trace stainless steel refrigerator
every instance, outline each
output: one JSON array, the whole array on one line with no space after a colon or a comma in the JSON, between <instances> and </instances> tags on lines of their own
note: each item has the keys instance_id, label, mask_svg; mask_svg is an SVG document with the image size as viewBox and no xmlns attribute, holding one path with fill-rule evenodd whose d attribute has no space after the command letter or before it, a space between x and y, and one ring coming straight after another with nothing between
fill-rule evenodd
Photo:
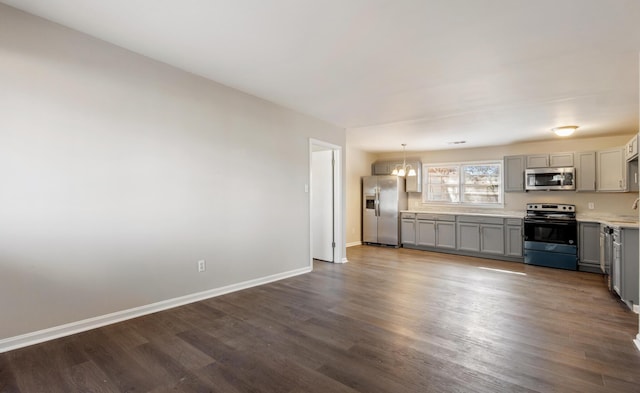
<instances>
[{"instance_id":1,"label":"stainless steel refrigerator","mask_svg":"<svg viewBox=\"0 0 640 393\"><path fill-rule=\"evenodd\" d=\"M363 230L363 242L367 243L399 246L400 242L400 210L407 210L407 195L405 191L405 178L391 175L389 176L366 176L362 178L363 202L362 226Z\"/></svg>"}]
</instances>

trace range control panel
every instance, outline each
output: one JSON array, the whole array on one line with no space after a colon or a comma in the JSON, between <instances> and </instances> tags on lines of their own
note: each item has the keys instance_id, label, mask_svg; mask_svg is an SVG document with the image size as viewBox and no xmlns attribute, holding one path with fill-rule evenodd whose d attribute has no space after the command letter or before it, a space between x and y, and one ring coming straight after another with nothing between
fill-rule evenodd
<instances>
[{"instance_id":1,"label":"range control panel","mask_svg":"<svg viewBox=\"0 0 640 393\"><path fill-rule=\"evenodd\" d=\"M575 212L575 205L567 204L561 204L539 203L527 203L527 211L555 212Z\"/></svg>"}]
</instances>

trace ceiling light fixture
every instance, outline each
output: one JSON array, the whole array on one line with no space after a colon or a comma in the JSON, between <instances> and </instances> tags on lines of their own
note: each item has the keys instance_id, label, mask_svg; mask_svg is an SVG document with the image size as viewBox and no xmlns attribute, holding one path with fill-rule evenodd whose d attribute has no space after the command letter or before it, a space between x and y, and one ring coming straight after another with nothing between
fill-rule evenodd
<instances>
[{"instance_id":1,"label":"ceiling light fixture","mask_svg":"<svg viewBox=\"0 0 640 393\"><path fill-rule=\"evenodd\" d=\"M403 163L401 167L397 164L391 174L394 175L402 177L407 176L416 176L416 172L414 168L413 169L411 165L406 164L406 144L402 144L403 152Z\"/></svg>"},{"instance_id":2,"label":"ceiling light fixture","mask_svg":"<svg viewBox=\"0 0 640 393\"><path fill-rule=\"evenodd\" d=\"M579 126L572 125L570 126L564 126L560 127L552 128L552 130L556 135L561 136L569 136L573 134L578 127Z\"/></svg>"}]
</instances>

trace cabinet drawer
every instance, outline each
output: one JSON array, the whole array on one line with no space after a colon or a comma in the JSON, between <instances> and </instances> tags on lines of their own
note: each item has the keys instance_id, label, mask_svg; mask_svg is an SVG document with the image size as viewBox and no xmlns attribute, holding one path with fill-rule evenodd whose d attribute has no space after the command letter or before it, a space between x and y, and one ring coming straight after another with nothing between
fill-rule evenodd
<instances>
[{"instance_id":1,"label":"cabinet drawer","mask_svg":"<svg viewBox=\"0 0 640 393\"><path fill-rule=\"evenodd\" d=\"M402 213L401 216L402 219L414 219L416 218L416 214L414 213Z\"/></svg>"},{"instance_id":2,"label":"cabinet drawer","mask_svg":"<svg viewBox=\"0 0 640 393\"><path fill-rule=\"evenodd\" d=\"M514 225L521 226L522 224L522 219L518 219L508 218L506 220L506 224L509 225Z\"/></svg>"},{"instance_id":3,"label":"cabinet drawer","mask_svg":"<svg viewBox=\"0 0 640 393\"><path fill-rule=\"evenodd\" d=\"M417 213L415 217L419 220L436 220L437 214L425 213Z\"/></svg>"},{"instance_id":4,"label":"cabinet drawer","mask_svg":"<svg viewBox=\"0 0 640 393\"><path fill-rule=\"evenodd\" d=\"M449 215L437 214L436 216L436 220L441 221L446 221L455 222L456 220L456 216L454 215Z\"/></svg>"},{"instance_id":5,"label":"cabinet drawer","mask_svg":"<svg viewBox=\"0 0 640 393\"><path fill-rule=\"evenodd\" d=\"M457 222L462 222L473 223L494 224L504 224L504 218L496 217L473 216L458 216Z\"/></svg>"}]
</instances>

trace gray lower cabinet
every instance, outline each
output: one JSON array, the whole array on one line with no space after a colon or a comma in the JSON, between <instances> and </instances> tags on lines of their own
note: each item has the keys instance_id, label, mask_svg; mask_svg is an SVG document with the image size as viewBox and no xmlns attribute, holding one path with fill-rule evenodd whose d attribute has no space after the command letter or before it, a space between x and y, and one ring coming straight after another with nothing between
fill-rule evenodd
<instances>
[{"instance_id":1,"label":"gray lower cabinet","mask_svg":"<svg viewBox=\"0 0 640 393\"><path fill-rule=\"evenodd\" d=\"M596 153L593 151L587 151L585 152L579 152L575 153L576 185L576 192L587 191L596 191Z\"/></svg>"},{"instance_id":2,"label":"gray lower cabinet","mask_svg":"<svg viewBox=\"0 0 640 393\"><path fill-rule=\"evenodd\" d=\"M431 220L422 220L418 219L416 222L417 231L416 229L416 244L419 246L435 247L436 243L436 222Z\"/></svg>"},{"instance_id":3,"label":"gray lower cabinet","mask_svg":"<svg viewBox=\"0 0 640 393\"><path fill-rule=\"evenodd\" d=\"M579 225L578 241L579 247L579 255L578 270L596 273L602 273L600 265L600 223L592 222L580 222Z\"/></svg>"},{"instance_id":4,"label":"gray lower cabinet","mask_svg":"<svg viewBox=\"0 0 640 393\"><path fill-rule=\"evenodd\" d=\"M465 251L480 252L480 224L476 223L458 222L457 225L458 250Z\"/></svg>"},{"instance_id":5,"label":"gray lower cabinet","mask_svg":"<svg viewBox=\"0 0 640 393\"><path fill-rule=\"evenodd\" d=\"M457 224L458 250L464 251L479 252L485 254L505 255L504 219L495 217L467 216L457 216Z\"/></svg>"},{"instance_id":6,"label":"gray lower cabinet","mask_svg":"<svg viewBox=\"0 0 640 393\"><path fill-rule=\"evenodd\" d=\"M639 282L639 231L635 228L614 228L614 234L612 270L614 287L617 291L622 299L631 307L640 303Z\"/></svg>"},{"instance_id":7,"label":"gray lower cabinet","mask_svg":"<svg viewBox=\"0 0 640 393\"><path fill-rule=\"evenodd\" d=\"M416 216L416 246L433 247L451 249L455 249L456 245L455 226L455 215L431 214L422 214L418 213Z\"/></svg>"},{"instance_id":8,"label":"gray lower cabinet","mask_svg":"<svg viewBox=\"0 0 640 393\"><path fill-rule=\"evenodd\" d=\"M441 248L456 249L456 235L455 222L439 221L436 224L436 247Z\"/></svg>"},{"instance_id":9,"label":"gray lower cabinet","mask_svg":"<svg viewBox=\"0 0 640 393\"><path fill-rule=\"evenodd\" d=\"M416 245L416 222L414 213L402 213L401 220L401 243L404 245Z\"/></svg>"},{"instance_id":10,"label":"gray lower cabinet","mask_svg":"<svg viewBox=\"0 0 640 393\"><path fill-rule=\"evenodd\" d=\"M480 229L480 251L484 253L502 255L505 253L504 242L504 224L481 224Z\"/></svg>"},{"instance_id":11,"label":"gray lower cabinet","mask_svg":"<svg viewBox=\"0 0 640 393\"><path fill-rule=\"evenodd\" d=\"M523 257L523 244L522 221L521 219L506 219L506 223L505 228L506 231L505 236L505 255L512 257Z\"/></svg>"},{"instance_id":12,"label":"gray lower cabinet","mask_svg":"<svg viewBox=\"0 0 640 393\"><path fill-rule=\"evenodd\" d=\"M516 218L504 218L489 216L475 216L429 213L402 213L401 220L401 232L402 245L409 248L432 250L458 254L483 256L512 261L518 261L522 259L522 219Z\"/></svg>"}]
</instances>

